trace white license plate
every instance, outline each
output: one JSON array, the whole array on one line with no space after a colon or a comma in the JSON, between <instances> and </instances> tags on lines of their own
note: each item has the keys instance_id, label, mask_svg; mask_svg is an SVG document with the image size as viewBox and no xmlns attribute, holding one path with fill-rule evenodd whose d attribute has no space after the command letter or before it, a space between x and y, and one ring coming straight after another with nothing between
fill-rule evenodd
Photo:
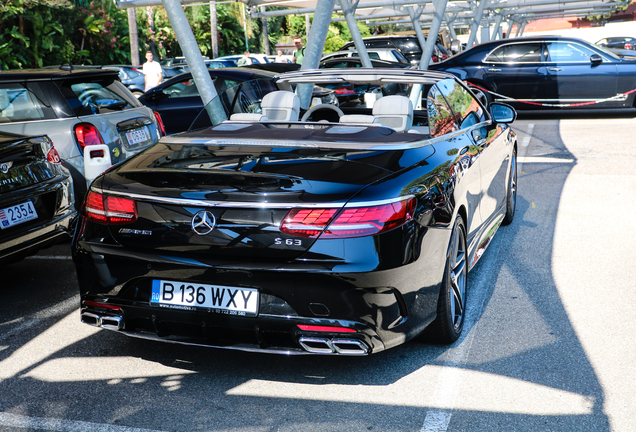
<instances>
[{"instance_id":1,"label":"white license plate","mask_svg":"<svg viewBox=\"0 0 636 432\"><path fill-rule=\"evenodd\" d=\"M159 280L152 280L151 304L163 307L187 310L192 310L196 308L205 308L229 315L246 316L256 316L258 312L259 298L258 289L232 287Z\"/></svg>"},{"instance_id":2,"label":"white license plate","mask_svg":"<svg viewBox=\"0 0 636 432\"><path fill-rule=\"evenodd\" d=\"M34 219L38 217L37 213L31 201L27 201L27 202L2 209L0 209L0 228L5 229L24 222Z\"/></svg>"},{"instance_id":3,"label":"white license plate","mask_svg":"<svg viewBox=\"0 0 636 432\"><path fill-rule=\"evenodd\" d=\"M132 145L138 144L144 142L148 140L148 135L146 132L145 127L141 128L127 132L126 131L126 136L129 144Z\"/></svg>"}]
</instances>

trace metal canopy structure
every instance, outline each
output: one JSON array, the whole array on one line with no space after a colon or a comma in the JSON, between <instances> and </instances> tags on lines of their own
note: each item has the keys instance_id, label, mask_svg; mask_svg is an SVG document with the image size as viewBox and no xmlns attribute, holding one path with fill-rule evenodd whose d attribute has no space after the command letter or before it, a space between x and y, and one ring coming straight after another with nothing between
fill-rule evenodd
<instances>
[{"instance_id":1,"label":"metal canopy structure","mask_svg":"<svg viewBox=\"0 0 636 432\"><path fill-rule=\"evenodd\" d=\"M526 24L539 19L557 16L580 17L611 13L621 6L629 4L630 0L432 0L238 0L228 1L176 0L114 0L118 8L128 8L163 5L192 72L195 82L206 105L216 97L216 92L182 8L183 3L242 3L246 5L252 18L298 14L306 14L309 24L309 14L313 14L313 21L309 32L304 60L301 69L313 69L318 67L329 26L332 21L346 21L363 65L371 68L371 62L355 21L363 20L367 25L404 24L412 27L420 43L423 52L419 67L424 70L428 67L442 24L446 25L452 37L456 38L456 28L463 26L470 29L467 45L472 46L476 41L481 27L480 43L503 37L501 23L507 21L508 31L507 37L511 37L512 29L516 26L515 37L522 35ZM308 108L311 98L311 86L298 89L302 108ZM220 106L208 108L209 117L217 121L225 116ZM277 10L267 10L268 5L285 8ZM423 29L427 30L428 36L424 35Z\"/></svg>"}]
</instances>

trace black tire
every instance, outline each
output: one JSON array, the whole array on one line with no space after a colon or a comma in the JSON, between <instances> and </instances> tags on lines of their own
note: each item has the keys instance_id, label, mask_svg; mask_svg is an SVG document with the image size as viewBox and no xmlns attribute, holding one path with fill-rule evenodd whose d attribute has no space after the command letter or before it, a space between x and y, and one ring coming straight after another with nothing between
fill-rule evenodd
<instances>
[{"instance_id":1,"label":"black tire","mask_svg":"<svg viewBox=\"0 0 636 432\"><path fill-rule=\"evenodd\" d=\"M510 170L507 181L506 208L506 213L502 222L502 225L509 225L513 221L516 208L517 190L517 153L515 148L512 154L510 166Z\"/></svg>"},{"instance_id":2,"label":"black tire","mask_svg":"<svg viewBox=\"0 0 636 432\"><path fill-rule=\"evenodd\" d=\"M468 258L465 223L460 215L455 222L451 236L443 279L437 306L437 317L430 326L427 333L434 342L445 344L450 344L456 341L461 334L464 325L466 305L466 297L468 282Z\"/></svg>"},{"instance_id":3,"label":"black tire","mask_svg":"<svg viewBox=\"0 0 636 432\"><path fill-rule=\"evenodd\" d=\"M476 87L475 85L468 83L468 87L476 98L487 108L492 101L493 100L492 96L488 91L481 90L486 88L483 86Z\"/></svg>"}]
</instances>

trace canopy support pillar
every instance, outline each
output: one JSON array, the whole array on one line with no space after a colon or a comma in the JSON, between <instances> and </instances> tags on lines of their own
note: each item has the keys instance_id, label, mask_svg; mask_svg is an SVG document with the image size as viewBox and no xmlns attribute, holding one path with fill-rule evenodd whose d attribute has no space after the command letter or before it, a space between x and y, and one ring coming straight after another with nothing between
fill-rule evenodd
<instances>
[{"instance_id":1,"label":"canopy support pillar","mask_svg":"<svg viewBox=\"0 0 636 432\"><path fill-rule=\"evenodd\" d=\"M204 105L213 124L217 124L228 119L217 95L217 93L204 62L203 58L181 4L179 0L162 0L163 5L173 28L192 74L194 80ZM210 104L213 99L216 103Z\"/></svg>"},{"instance_id":2,"label":"canopy support pillar","mask_svg":"<svg viewBox=\"0 0 636 432\"><path fill-rule=\"evenodd\" d=\"M354 14L360 0L353 1L349 0L337 0L343 12L354 43L363 67L368 68L372 68L372 64L365 45L359 30Z\"/></svg>"},{"instance_id":3,"label":"canopy support pillar","mask_svg":"<svg viewBox=\"0 0 636 432\"><path fill-rule=\"evenodd\" d=\"M314 16L311 31L307 40L307 44L301 70L314 69L318 68L320 59L323 51L334 7L335 0L322 0L318 2ZM313 84L302 84L297 87L297 93L300 99L301 108L306 109L310 107L313 89Z\"/></svg>"},{"instance_id":4,"label":"canopy support pillar","mask_svg":"<svg viewBox=\"0 0 636 432\"><path fill-rule=\"evenodd\" d=\"M420 61L420 69L428 69L435 46L446 8L447 4L447 0L433 0L434 10L433 18L429 29L429 33L423 51L422 57Z\"/></svg>"},{"instance_id":5,"label":"canopy support pillar","mask_svg":"<svg viewBox=\"0 0 636 432\"><path fill-rule=\"evenodd\" d=\"M472 48L475 42L478 29L482 19L484 10L489 0L480 0L477 8L474 14L473 21L471 25L471 32L468 41L467 45L467 49Z\"/></svg>"}]
</instances>

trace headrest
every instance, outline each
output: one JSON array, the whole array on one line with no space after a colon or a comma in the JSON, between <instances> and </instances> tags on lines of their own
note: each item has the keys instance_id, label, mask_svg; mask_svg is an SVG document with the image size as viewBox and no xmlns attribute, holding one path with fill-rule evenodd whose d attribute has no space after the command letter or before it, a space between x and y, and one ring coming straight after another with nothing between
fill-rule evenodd
<instances>
[{"instance_id":1,"label":"headrest","mask_svg":"<svg viewBox=\"0 0 636 432\"><path fill-rule=\"evenodd\" d=\"M267 117L268 120L285 121L298 121L300 110L300 101L298 97L295 93L287 91L275 91L269 93L264 96L261 105L263 114Z\"/></svg>"},{"instance_id":2,"label":"headrest","mask_svg":"<svg viewBox=\"0 0 636 432\"><path fill-rule=\"evenodd\" d=\"M411 128L413 121L413 104L407 97L398 95L391 95L382 97L376 101L373 107L373 115L378 118L380 123L385 126L389 127L399 132L407 131Z\"/></svg>"},{"instance_id":3,"label":"headrest","mask_svg":"<svg viewBox=\"0 0 636 432\"><path fill-rule=\"evenodd\" d=\"M230 121L267 121L267 117L262 114L254 113L235 113L230 116Z\"/></svg>"}]
</instances>

